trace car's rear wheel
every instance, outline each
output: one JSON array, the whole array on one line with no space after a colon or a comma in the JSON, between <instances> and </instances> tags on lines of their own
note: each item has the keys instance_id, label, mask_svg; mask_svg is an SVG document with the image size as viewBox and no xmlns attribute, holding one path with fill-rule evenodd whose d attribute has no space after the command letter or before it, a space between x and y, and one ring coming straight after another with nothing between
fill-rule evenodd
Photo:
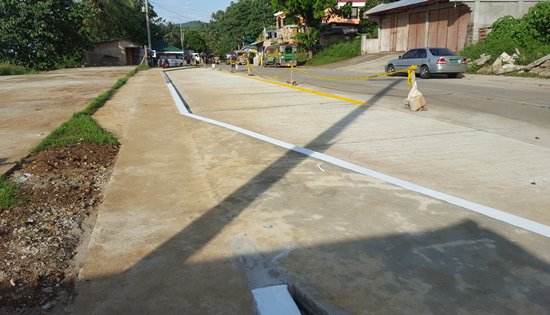
<instances>
[{"instance_id":1,"label":"car's rear wheel","mask_svg":"<svg viewBox=\"0 0 550 315\"><path fill-rule=\"evenodd\" d=\"M430 73L429 69L426 65L422 65L420 69L420 77L423 79L429 79L430 77Z\"/></svg>"},{"instance_id":2,"label":"car's rear wheel","mask_svg":"<svg viewBox=\"0 0 550 315\"><path fill-rule=\"evenodd\" d=\"M395 68L394 65L391 64L387 66L387 71L388 73L395 72Z\"/></svg>"},{"instance_id":3,"label":"car's rear wheel","mask_svg":"<svg viewBox=\"0 0 550 315\"><path fill-rule=\"evenodd\" d=\"M459 73L450 73L446 75L450 78L457 78L458 74Z\"/></svg>"}]
</instances>

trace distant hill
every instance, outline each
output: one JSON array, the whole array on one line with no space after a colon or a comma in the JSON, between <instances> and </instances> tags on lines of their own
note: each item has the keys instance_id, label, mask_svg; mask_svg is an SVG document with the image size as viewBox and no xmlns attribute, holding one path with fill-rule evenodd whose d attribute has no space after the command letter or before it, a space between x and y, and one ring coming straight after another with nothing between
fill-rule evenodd
<instances>
[{"instance_id":1,"label":"distant hill","mask_svg":"<svg viewBox=\"0 0 550 315\"><path fill-rule=\"evenodd\" d=\"M192 30L196 30L198 29L203 25L207 23L197 20L195 21L191 21L184 23L181 24L183 28L191 29Z\"/></svg>"}]
</instances>

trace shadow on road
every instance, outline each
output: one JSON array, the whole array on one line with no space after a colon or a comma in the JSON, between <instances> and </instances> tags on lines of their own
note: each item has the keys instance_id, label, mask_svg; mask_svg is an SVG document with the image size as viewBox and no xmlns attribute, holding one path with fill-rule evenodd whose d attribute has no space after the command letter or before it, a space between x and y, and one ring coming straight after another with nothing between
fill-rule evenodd
<instances>
[{"instance_id":1,"label":"shadow on road","mask_svg":"<svg viewBox=\"0 0 550 315\"><path fill-rule=\"evenodd\" d=\"M295 249L272 268L289 275L287 279L295 289L310 296L316 294L304 289L333 284L341 287L337 295L314 297L334 305L343 305L354 313L362 312L403 313L410 309L411 313L444 312L452 314L471 311L505 313L521 310L530 313L550 308L550 302L545 297L550 285L534 276L541 275L542 279L550 279L549 266L504 238L471 222L465 222L445 229L416 234L402 234ZM209 313L240 314L248 312L232 302L231 296L221 296L217 288L217 273L231 270L245 278L245 271L238 268L237 257L210 262L193 263L190 258L199 252L259 197L308 157L291 151L287 153L190 224L180 232L123 273L96 279L89 279L79 284L87 294L78 298L84 303L77 303L76 312L101 314L114 313ZM359 106L345 117L312 140L309 145L330 142L351 122L368 110L370 106ZM193 292L193 284L197 281L212 285L211 290L191 293L175 301L166 297L174 296L166 292ZM372 105L390 91L400 81L394 81L379 93L365 102ZM357 296L364 295L364 300L354 304L347 296ZM298 259L307 263L296 267L288 262ZM235 295L242 296L244 290L235 284ZM265 257L272 257L279 253L261 253ZM220 305L213 305L210 301L218 301ZM362 309L353 309L360 304ZM324 260L319 257L333 257Z\"/></svg>"}]
</instances>

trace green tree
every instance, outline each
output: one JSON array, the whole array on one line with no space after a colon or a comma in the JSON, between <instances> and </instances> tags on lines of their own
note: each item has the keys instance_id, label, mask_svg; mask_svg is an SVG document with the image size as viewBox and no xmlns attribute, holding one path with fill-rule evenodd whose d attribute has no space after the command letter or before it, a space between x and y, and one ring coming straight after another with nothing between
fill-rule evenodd
<instances>
[{"instance_id":1,"label":"green tree","mask_svg":"<svg viewBox=\"0 0 550 315\"><path fill-rule=\"evenodd\" d=\"M61 64L65 58L82 56L88 44L88 34L84 26L84 20L91 14L87 6L82 3L69 0L0 0L0 60L9 62L40 70L51 69Z\"/></svg>"},{"instance_id":2,"label":"green tree","mask_svg":"<svg viewBox=\"0 0 550 315\"><path fill-rule=\"evenodd\" d=\"M162 34L163 32L163 40L172 45L180 47L181 43L181 31L180 26L174 23L170 22L166 23L168 24L162 24L161 29Z\"/></svg>"},{"instance_id":3,"label":"green tree","mask_svg":"<svg viewBox=\"0 0 550 315\"><path fill-rule=\"evenodd\" d=\"M327 9L329 14L336 11L337 0L272 0L272 4L275 9L284 11L287 16L295 18L298 22L301 18L301 22L308 28L314 27L318 28L320 24L327 15Z\"/></svg>"},{"instance_id":4,"label":"green tree","mask_svg":"<svg viewBox=\"0 0 550 315\"><path fill-rule=\"evenodd\" d=\"M205 42L209 50L219 55L224 54L228 51L235 50L237 46L241 46L252 39L256 38L263 28L273 24L274 20L273 14L274 10L271 5L270 0L239 0L241 1L231 3L224 12L221 10L212 14L210 22L200 29L201 36Z\"/></svg>"},{"instance_id":5,"label":"green tree","mask_svg":"<svg viewBox=\"0 0 550 315\"><path fill-rule=\"evenodd\" d=\"M207 49L206 44L202 37L200 32L197 30L193 30L189 29L184 31L184 40L185 38L184 44L187 50L188 49L193 50L197 52L205 52Z\"/></svg>"},{"instance_id":6,"label":"green tree","mask_svg":"<svg viewBox=\"0 0 550 315\"><path fill-rule=\"evenodd\" d=\"M308 52L308 58L311 59L313 58L313 53L318 42L320 38L320 31L316 28L309 28L301 32L296 35L296 39L299 43L301 47L305 48Z\"/></svg>"},{"instance_id":7,"label":"green tree","mask_svg":"<svg viewBox=\"0 0 550 315\"><path fill-rule=\"evenodd\" d=\"M524 33L525 37L529 37L537 41L545 43L550 43L550 1L543 1L545 2L540 2L529 8L528 12L522 17L521 22L521 32Z\"/></svg>"},{"instance_id":8,"label":"green tree","mask_svg":"<svg viewBox=\"0 0 550 315\"><path fill-rule=\"evenodd\" d=\"M377 6L382 3L380 0L365 0L365 6L360 9L360 13L359 32L367 34L367 38L377 38L378 34L378 24L371 19L365 16L365 12Z\"/></svg>"},{"instance_id":9,"label":"green tree","mask_svg":"<svg viewBox=\"0 0 550 315\"><path fill-rule=\"evenodd\" d=\"M351 18L353 5L352 1L348 1L341 9L342 17L349 19Z\"/></svg>"},{"instance_id":10,"label":"green tree","mask_svg":"<svg viewBox=\"0 0 550 315\"><path fill-rule=\"evenodd\" d=\"M147 39L145 14L141 11L144 4L144 0L83 0L83 3L87 4L93 13L87 20L86 23L90 31L92 41L96 42L100 41L123 38L131 40L140 44L147 44ZM149 3L149 15L152 37L161 32L160 30L162 19L158 18L153 6Z\"/></svg>"}]
</instances>

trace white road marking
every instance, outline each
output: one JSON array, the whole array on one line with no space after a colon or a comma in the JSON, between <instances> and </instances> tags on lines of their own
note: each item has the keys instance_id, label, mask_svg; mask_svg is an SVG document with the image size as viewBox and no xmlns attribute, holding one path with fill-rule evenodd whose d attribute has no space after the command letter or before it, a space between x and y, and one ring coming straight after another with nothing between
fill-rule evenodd
<instances>
[{"instance_id":1,"label":"white road marking","mask_svg":"<svg viewBox=\"0 0 550 315\"><path fill-rule=\"evenodd\" d=\"M178 109L181 114L192 118L212 124L241 133L260 140L312 157L364 175L370 176L415 192L435 198L484 215L493 218L546 237L550 237L550 227L546 225L490 207L463 199L403 180L333 157L319 152L281 141L243 128L190 113L181 99L171 81L167 80L167 84ZM164 76L169 77L164 72Z\"/></svg>"},{"instance_id":2,"label":"white road marking","mask_svg":"<svg viewBox=\"0 0 550 315\"><path fill-rule=\"evenodd\" d=\"M258 313L261 315L279 315L283 314L288 315L299 315L301 314L299 310L287 289L287 285L277 285L263 288L253 289L252 292Z\"/></svg>"}]
</instances>

